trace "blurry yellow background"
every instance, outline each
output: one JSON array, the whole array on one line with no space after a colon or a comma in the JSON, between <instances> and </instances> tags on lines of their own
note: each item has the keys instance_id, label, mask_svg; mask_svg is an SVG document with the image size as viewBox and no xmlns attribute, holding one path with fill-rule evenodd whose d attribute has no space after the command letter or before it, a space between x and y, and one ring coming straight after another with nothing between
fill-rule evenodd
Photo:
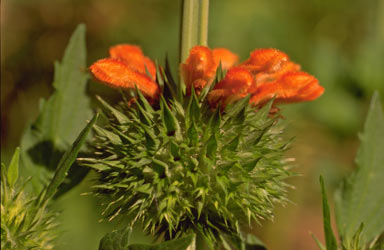
<instances>
[{"instance_id":1,"label":"blurry yellow background","mask_svg":"<svg viewBox=\"0 0 384 250\"><path fill-rule=\"evenodd\" d=\"M323 239L318 177L321 173L325 178L329 193L336 189L342 177L349 173L354 166L353 160L358 145L357 132L361 130L370 96L375 88L384 94L384 0L379 0L237 0L210 0L209 47L226 47L238 54L243 61L254 48L273 47L286 52L292 60L302 65L303 70L315 75L326 89L325 95L314 102L281 107L287 129L286 137L295 139L287 156L296 158L294 171L302 175L288 180L297 188L288 192L292 203L283 207L277 207L275 221L266 222L261 226L255 225L254 230L270 249L317 249L310 232ZM167 52L176 73L178 60L179 27L181 0L3 0L1 6L1 147L2 161L7 162L10 154L18 144L22 132L27 123L37 117L39 99L48 97L52 91L53 62L61 59L71 33L78 23L85 23L87 27L88 64L107 55L108 47L118 43L130 43L140 45L148 56L162 63ZM98 223L100 210L95 199L89 196L79 196L83 192L87 192L89 183L94 177L90 176L79 186L62 197L58 206L62 211L63 228L61 249L85 250L97 249L99 239L113 226L106 223ZM102 94L118 98L114 91L106 91L91 79L88 89L90 95Z\"/></svg>"}]
</instances>

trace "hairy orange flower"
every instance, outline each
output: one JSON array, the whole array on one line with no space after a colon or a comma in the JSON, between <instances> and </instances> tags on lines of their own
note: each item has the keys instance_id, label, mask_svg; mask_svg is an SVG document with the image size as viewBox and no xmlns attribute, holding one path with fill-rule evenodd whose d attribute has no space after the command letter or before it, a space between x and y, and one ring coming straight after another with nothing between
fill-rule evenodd
<instances>
[{"instance_id":1,"label":"hairy orange flower","mask_svg":"<svg viewBox=\"0 0 384 250\"><path fill-rule=\"evenodd\" d=\"M209 93L208 99L210 103L218 103L219 101L223 101L223 106L231 102L241 98L247 96L249 92L252 92L255 85L255 81L253 75L246 69L239 67L233 67L228 70L224 79L218 83L216 85L213 90Z\"/></svg>"},{"instance_id":2,"label":"hairy orange flower","mask_svg":"<svg viewBox=\"0 0 384 250\"><path fill-rule=\"evenodd\" d=\"M242 96L251 95L250 103L256 105L260 105L275 97L275 103L287 103L308 101L316 99L324 92L324 88L319 85L316 78L304 72L300 71L300 66L290 61L288 56L284 53L275 49L257 49L252 52L249 59L235 67L231 68L223 80L219 82L209 94L208 99L212 105L216 105L220 102L225 105Z\"/></svg>"},{"instance_id":3,"label":"hairy orange flower","mask_svg":"<svg viewBox=\"0 0 384 250\"><path fill-rule=\"evenodd\" d=\"M91 65L90 69L95 78L108 85L109 86L119 88L128 88L132 89L136 86L143 94L150 98L157 99L160 91L158 84L156 82L156 67L152 60L144 56L142 50L137 46L125 44L121 44L110 48L109 52L110 54L110 58L102 59Z\"/></svg>"},{"instance_id":4,"label":"hairy orange flower","mask_svg":"<svg viewBox=\"0 0 384 250\"><path fill-rule=\"evenodd\" d=\"M185 63L181 64L181 72L185 83L189 92L192 86L193 86L196 92L196 93L200 93L202 89L206 86L211 84L215 76L217 68L221 62L221 64L223 69L228 69L234 65L238 61L238 57L234 54L228 50L223 48L219 48L212 50L207 47L203 46L195 46L190 50L190 54Z\"/></svg>"}]
</instances>

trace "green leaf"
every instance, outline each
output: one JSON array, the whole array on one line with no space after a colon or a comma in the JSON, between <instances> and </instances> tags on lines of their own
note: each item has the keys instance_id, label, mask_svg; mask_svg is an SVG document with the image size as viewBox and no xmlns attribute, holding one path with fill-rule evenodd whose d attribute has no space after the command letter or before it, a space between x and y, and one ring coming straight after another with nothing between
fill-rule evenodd
<instances>
[{"instance_id":1,"label":"green leaf","mask_svg":"<svg viewBox=\"0 0 384 250\"><path fill-rule=\"evenodd\" d=\"M121 230L116 230L106 234L101 240L99 246L99 250L124 250L128 249L132 232L132 228L128 226L128 228Z\"/></svg>"},{"instance_id":2,"label":"green leaf","mask_svg":"<svg viewBox=\"0 0 384 250\"><path fill-rule=\"evenodd\" d=\"M195 122L192 122L190 126L187 131L187 136L189 140L191 146L196 146L198 142L198 134L196 124Z\"/></svg>"},{"instance_id":3,"label":"green leaf","mask_svg":"<svg viewBox=\"0 0 384 250\"><path fill-rule=\"evenodd\" d=\"M148 126L143 126L143 128L145 132L145 137L146 141L145 145L147 150L148 150L148 153L153 153L157 150L158 150L160 142L156 137L152 130L147 127Z\"/></svg>"},{"instance_id":4,"label":"green leaf","mask_svg":"<svg viewBox=\"0 0 384 250\"><path fill-rule=\"evenodd\" d=\"M12 157L9 167L8 166L7 177L8 183L10 187L13 187L16 182L18 178L19 166L19 161L20 149L21 148L17 147Z\"/></svg>"},{"instance_id":5,"label":"green leaf","mask_svg":"<svg viewBox=\"0 0 384 250\"><path fill-rule=\"evenodd\" d=\"M262 241L254 235L250 234L247 234L245 238L244 240L243 238L243 242L245 245L245 250L267 250L267 249Z\"/></svg>"},{"instance_id":6,"label":"green leaf","mask_svg":"<svg viewBox=\"0 0 384 250\"><path fill-rule=\"evenodd\" d=\"M211 158L215 158L215 154L217 149L217 140L215 135L212 135L208 140L205 146L206 154L207 157Z\"/></svg>"},{"instance_id":7,"label":"green leaf","mask_svg":"<svg viewBox=\"0 0 384 250\"><path fill-rule=\"evenodd\" d=\"M326 249L322 244L316 237L315 235L311 233L312 238L315 240L316 244L319 248L321 250L326 250Z\"/></svg>"},{"instance_id":8,"label":"green leaf","mask_svg":"<svg viewBox=\"0 0 384 250\"><path fill-rule=\"evenodd\" d=\"M141 92L142 91L137 90L136 92L137 94L137 98L138 96L137 100L138 102L144 109L146 111L150 114L154 113L154 111L152 107L147 100L143 95ZM152 118L151 116L150 118Z\"/></svg>"},{"instance_id":9,"label":"green leaf","mask_svg":"<svg viewBox=\"0 0 384 250\"><path fill-rule=\"evenodd\" d=\"M230 249L249 250L267 250L267 249L263 242L253 234L248 234L248 233L245 235L228 235L225 237L221 235L220 237L222 240L223 245L224 243L224 248L230 250Z\"/></svg>"},{"instance_id":10,"label":"green leaf","mask_svg":"<svg viewBox=\"0 0 384 250\"><path fill-rule=\"evenodd\" d=\"M37 119L26 128L21 140L21 165L24 169L23 174L34 176L32 183L38 192L47 184L53 173L62 155L69 147L91 116L90 101L86 94L86 84L89 76L87 72L86 57L85 34L85 25L82 24L77 27L72 36L66 49L61 63L55 63L55 71L53 84L54 92L47 101L41 100L40 113Z\"/></svg>"},{"instance_id":11,"label":"green leaf","mask_svg":"<svg viewBox=\"0 0 384 250\"><path fill-rule=\"evenodd\" d=\"M106 234L100 241L99 250L184 250L188 248L192 244L195 237L194 235L190 235L176 239L167 241L152 245L148 244L131 244L132 234L132 228L128 227L128 228L121 230L116 230Z\"/></svg>"},{"instance_id":12,"label":"green leaf","mask_svg":"<svg viewBox=\"0 0 384 250\"><path fill-rule=\"evenodd\" d=\"M243 110L246 109L249 104L250 96L249 94L248 96L247 96L232 104L227 105L225 109L229 118L239 118L238 116L240 115L241 117L241 113L245 111Z\"/></svg>"},{"instance_id":13,"label":"green leaf","mask_svg":"<svg viewBox=\"0 0 384 250\"><path fill-rule=\"evenodd\" d=\"M329 250L337 250L337 243L331 225L330 209L329 208L328 201L325 188L324 182L322 176L320 176L320 181L322 193L323 216L323 222L324 232L326 244L326 249Z\"/></svg>"},{"instance_id":14,"label":"green leaf","mask_svg":"<svg viewBox=\"0 0 384 250\"><path fill-rule=\"evenodd\" d=\"M384 225L383 221L384 215L384 181L384 155L383 151L384 147L384 116L378 93L374 93L364 127L364 131L360 138L361 143L356 158L357 167L352 175L344 181L343 185L337 192L335 196L336 216L339 231L343 244L348 245L352 242L354 234L358 229L361 223L364 223L364 231L361 232L360 239L361 246L370 242L378 235L384 232Z\"/></svg>"},{"instance_id":15,"label":"green leaf","mask_svg":"<svg viewBox=\"0 0 384 250\"><path fill-rule=\"evenodd\" d=\"M102 105L106 110L110 111L110 112L116 119L120 124L125 124L129 122L129 119L121 112L110 105L99 96L96 96L97 99Z\"/></svg>"},{"instance_id":16,"label":"green leaf","mask_svg":"<svg viewBox=\"0 0 384 250\"><path fill-rule=\"evenodd\" d=\"M98 117L98 114L95 114L91 121L88 124L81 132L72 145L72 147L65 153L60 161L56 170L54 176L46 190L43 200L43 202L51 198L55 193L60 184L63 182L69 170L76 158L80 150L86 139L88 134L92 128Z\"/></svg>"},{"instance_id":17,"label":"green leaf","mask_svg":"<svg viewBox=\"0 0 384 250\"><path fill-rule=\"evenodd\" d=\"M180 130L179 124L176 118L172 112L169 108L167 103L166 102L163 97L161 97L161 101L162 117L163 123L165 128L168 136L172 136L178 133Z\"/></svg>"},{"instance_id":18,"label":"green leaf","mask_svg":"<svg viewBox=\"0 0 384 250\"><path fill-rule=\"evenodd\" d=\"M189 123L194 122L198 122L200 119L201 112L198 100L195 93L194 89L192 87L192 92L190 98L187 109L186 115L187 119L188 117Z\"/></svg>"},{"instance_id":19,"label":"green leaf","mask_svg":"<svg viewBox=\"0 0 384 250\"><path fill-rule=\"evenodd\" d=\"M131 250L181 250L185 250L189 248L189 247L193 242L195 236L193 235L187 235L189 236L182 237L180 238L167 241L156 244L151 245L147 244L133 244L131 245L126 249Z\"/></svg>"}]
</instances>

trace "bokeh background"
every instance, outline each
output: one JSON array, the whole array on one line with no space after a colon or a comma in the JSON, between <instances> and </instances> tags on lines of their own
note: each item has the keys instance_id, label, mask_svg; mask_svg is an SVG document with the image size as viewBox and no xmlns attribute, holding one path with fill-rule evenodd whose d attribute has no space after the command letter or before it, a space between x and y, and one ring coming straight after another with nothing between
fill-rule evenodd
<instances>
[{"instance_id":1,"label":"bokeh background","mask_svg":"<svg viewBox=\"0 0 384 250\"><path fill-rule=\"evenodd\" d=\"M277 206L274 222L266 221L254 227L254 232L265 242L269 249L317 249L311 233L323 240L320 190L318 180L319 175L323 174L330 194L338 187L342 178L354 168L354 158L358 145L357 133L361 130L371 95L375 89L384 95L384 0L376 0L210 0L209 47L226 47L237 53L244 60L254 48L273 47L285 52L306 71L316 76L326 89L325 95L313 102L282 107L287 129L286 138L296 137L286 157L296 158L294 171L301 175L288 181L296 187L288 192L291 202L284 207ZM109 46L119 43L139 44L148 56L162 62L167 52L176 73L178 61L179 24L181 5L181 0L4 0L1 3L1 149L2 161L7 162L11 153L18 144L22 132L28 122L37 117L39 99L48 97L52 93L53 62L61 59L70 35L78 23L85 23L87 27L88 64L105 56ZM58 207L62 211L63 229L60 249L87 250L97 249L99 239L114 226L100 222L100 210L95 199L80 194L88 191L90 176L60 199ZM103 94L112 99L116 93L103 89L91 79L88 89L90 95Z\"/></svg>"}]
</instances>

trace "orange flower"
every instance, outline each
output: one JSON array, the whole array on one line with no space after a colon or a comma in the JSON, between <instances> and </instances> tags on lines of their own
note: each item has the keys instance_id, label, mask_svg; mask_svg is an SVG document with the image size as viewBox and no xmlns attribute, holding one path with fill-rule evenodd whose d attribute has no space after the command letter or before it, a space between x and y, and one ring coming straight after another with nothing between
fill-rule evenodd
<instances>
[{"instance_id":1,"label":"orange flower","mask_svg":"<svg viewBox=\"0 0 384 250\"><path fill-rule=\"evenodd\" d=\"M233 67L228 70L224 79L218 83L216 85L213 90L209 93L208 99L210 103L218 103L219 101L223 101L223 105L227 104L248 95L248 93L254 91L252 90L255 86L255 81L253 76L247 69L239 67Z\"/></svg>"},{"instance_id":2,"label":"orange flower","mask_svg":"<svg viewBox=\"0 0 384 250\"><path fill-rule=\"evenodd\" d=\"M157 100L160 90L156 82L156 66L149 58L145 57L141 49L136 46L126 44L122 44L110 48L109 52L110 54L110 58L102 59L91 65L90 69L95 78L108 85L109 86L119 88L127 88L134 89L135 85L144 95ZM150 76L146 73L149 72Z\"/></svg>"},{"instance_id":3,"label":"orange flower","mask_svg":"<svg viewBox=\"0 0 384 250\"><path fill-rule=\"evenodd\" d=\"M213 90L209 94L208 99L213 106L217 105L220 102L225 105L243 96L251 95L250 103L256 105L260 105L275 97L275 103L287 103L308 101L316 99L324 92L324 88L319 85L317 79L307 73L300 71L300 66L290 61L288 56L284 53L275 49L257 49L252 52L249 59L237 66L230 69L225 77L221 82L217 83Z\"/></svg>"},{"instance_id":4,"label":"orange flower","mask_svg":"<svg viewBox=\"0 0 384 250\"><path fill-rule=\"evenodd\" d=\"M217 67L221 64L224 70L228 69L234 65L238 61L238 57L234 54L228 50L223 48L219 48L212 50L207 47L201 46L195 46L190 50L190 54L185 63L180 65L182 76L189 92L192 86L193 86L196 92L196 93L200 93L202 89L206 86L211 84L215 76Z\"/></svg>"},{"instance_id":5,"label":"orange flower","mask_svg":"<svg viewBox=\"0 0 384 250\"><path fill-rule=\"evenodd\" d=\"M260 86L255 93L251 96L250 102L254 104L258 104L263 103L275 97L275 103L292 103L297 102L310 101L315 99L319 97L324 92L324 88L319 85L317 79L311 75L307 73L303 72L288 72L278 79L276 81Z\"/></svg>"}]
</instances>

